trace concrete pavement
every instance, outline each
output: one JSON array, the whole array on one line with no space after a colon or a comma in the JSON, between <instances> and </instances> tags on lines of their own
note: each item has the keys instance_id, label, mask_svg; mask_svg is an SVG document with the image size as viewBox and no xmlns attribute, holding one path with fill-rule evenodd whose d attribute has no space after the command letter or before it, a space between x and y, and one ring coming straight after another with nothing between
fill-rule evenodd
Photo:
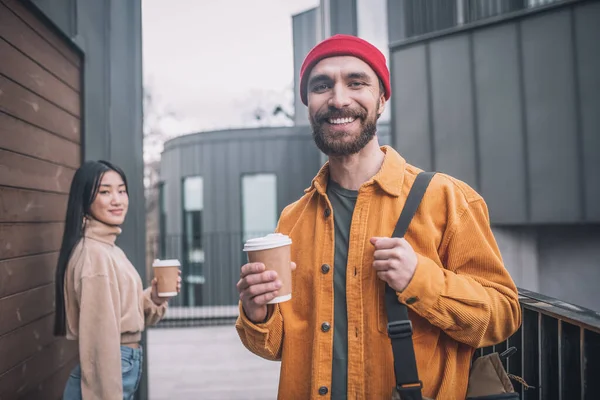
<instances>
[{"instance_id":1,"label":"concrete pavement","mask_svg":"<svg viewBox=\"0 0 600 400\"><path fill-rule=\"evenodd\" d=\"M263 359L249 352L241 343L233 325L224 326L183 328L157 328L148 330L147 341L148 371L150 400L276 400L280 363Z\"/></svg>"}]
</instances>

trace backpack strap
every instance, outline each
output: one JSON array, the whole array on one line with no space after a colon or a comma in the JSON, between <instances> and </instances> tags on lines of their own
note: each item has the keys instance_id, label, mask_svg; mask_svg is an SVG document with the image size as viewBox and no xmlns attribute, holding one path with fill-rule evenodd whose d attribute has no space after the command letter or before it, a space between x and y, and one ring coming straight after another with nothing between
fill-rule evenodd
<instances>
[{"instance_id":1,"label":"backpack strap","mask_svg":"<svg viewBox=\"0 0 600 400\"><path fill-rule=\"evenodd\" d=\"M396 387L402 400L422 400L422 382L419 380L415 355L412 339L412 325L408 315L408 309L406 305L399 302L395 290L386 284L385 300L388 319L387 331L391 341L393 353L396 382ZM403 238L418 208L430 182L436 172L421 172L417 177L410 191L392 236Z\"/></svg>"}]
</instances>

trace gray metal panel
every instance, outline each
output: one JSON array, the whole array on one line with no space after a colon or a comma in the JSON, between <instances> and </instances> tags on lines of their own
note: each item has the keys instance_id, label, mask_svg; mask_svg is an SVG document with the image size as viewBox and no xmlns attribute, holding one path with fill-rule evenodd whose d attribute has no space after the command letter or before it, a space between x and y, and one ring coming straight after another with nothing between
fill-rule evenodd
<instances>
[{"instance_id":1,"label":"gray metal panel","mask_svg":"<svg viewBox=\"0 0 600 400\"><path fill-rule=\"evenodd\" d=\"M110 9L107 2L95 2L83 2L77 9L77 15L78 31L84 48L85 56L83 79L84 97L83 107L84 159L89 160L104 157L110 152L110 142L111 138L109 122L110 118L110 81L108 75L110 71L110 53L109 44L105 42L109 36L108 30L110 14Z\"/></svg>"},{"instance_id":2,"label":"gray metal panel","mask_svg":"<svg viewBox=\"0 0 600 400\"><path fill-rule=\"evenodd\" d=\"M578 179L578 136L576 118L573 59L572 34L569 9L545 13L522 21L522 41L525 102L531 196L531 221L536 222L561 222L576 221L580 219L581 194Z\"/></svg>"},{"instance_id":3,"label":"gray metal panel","mask_svg":"<svg viewBox=\"0 0 600 400\"><path fill-rule=\"evenodd\" d=\"M523 118L520 91L519 62L519 50L517 39L517 25L513 22L476 31L473 34L473 53L475 69L475 83L477 103L477 129L479 138L480 182L480 190L488 204L491 219L497 223L521 223L527 221L527 187L524 145L524 133L522 127Z\"/></svg>"},{"instance_id":4,"label":"gray metal panel","mask_svg":"<svg viewBox=\"0 0 600 400\"><path fill-rule=\"evenodd\" d=\"M305 12L296 15L292 17L293 33L294 75L294 123L298 125L305 125L309 123L307 107L302 102L300 98L300 93L299 86L301 66L307 54L317 43L319 39L317 36L318 30L317 25L319 22L319 15L318 8L314 8Z\"/></svg>"},{"instance_id":5,"label":"gray metal panel","mask_svg":"<svg viewBox=\"0 0 600 400\"><path fill-rule=\"evenodd\" d=\"M391 104L392 110L392 132L394 145L408 162L425 170L431 170L435 167L432 158L432 149L430 119L430 108L428 98L427 47L426 43L393 51L391 58L392 94Z\"/></svg>"},{"instance_id":6,"label":"gray metal panel","mask_svg":"<svg viewBox=\"0 0 600 400\"><path fill-rule=\"evenodd\" d=\"M357 13L356 0L329 0L330 12L329 11L330 21L330 35L341 34L357 35L358 33L357 18L356 11Z\"/></svg>"},{"instance_id":7,"label":"gray metal panel","mask_svg":"<svg viewBox=\"0 0 600 400\"><path fill-rule=\"evenodd\" d=\"M35 4L67 37L73 38L76 34L76 0L31 0L31 2Z\"/></svg>"},{"instance_id":8,"label":"gray metal panel","mask_svg":"<svg viewBox=\"0 0 600 400\"><path fill-rule=\"evenodd\" d=\"M598 296L598 282L600 282L600 269L597 264L600 259L600 225L595 224L581 225L573 225L538 228L538 243L540 292L561 300L600 311L600 296Z\"/></svg>"},{"instance_id":9,"label":"gray metal panel","mask_svg":"<svg viewBox=\"0 0 600 400\"><path fill-rule=\"evenodd\" d=\"M600 216L600 69L600 24L600 2L591 2L576 7L574 16L576 41L578 83L580 112L579 114L582 137L582 153L584 174L585 208L585 221L590 222L600 222Z\"/></svg>"},{"instance_id":10,"label":"gray metal panel","mask_svg":"<svg viewBox=\"0 0 600 400\"><path fill-rule=\"evenodd\" d=\"M216 224L215 217L215 213L209 211L216 209L218 203L214 199L213 192L215 189L223 186L214 186L219 181L220 173L214 164L214 150L212 146L196 146L184 146L194 153L191 157L198 157L202 159L201 169L193 172L193 174L202 176L204 187L204 201L203 199L204 209L208 211L203 213L203 232L206 233L214 232ZM183 234L183 230L181 230L177 233Z\"/></svg>"},{"instance_id":11,"label":"gray metal panel","mask_svg":"<svg viewBox=\"0 0 600 400\"><path fill-rule=\"evenodd\" d=\"M134 186L129 189L130 201L134 206L128 216L128 223L124 226L122 235L123 249L135 262L143 282L146 282L145 253L146 240L145 235L146 217L143 184L143 146L142 103L142 53L141 30L141 0L123 2L119 0L110 0L110 37L109 41L110 51L110 119L110 153L109 158L123 167Z\"/></svg>"},{"instance_id":12,"label":"gray metal panel","mask_svg":"<svg viewBox=\"0 0 600 400\"><path fill-rule=\"evenodd\" d=\"M230 185L230 195L226 195L227 206L230 214L229 229L230 232L241 232L241 223L242 219L241 210L241 178L242 164L237 162L231 162L231 160L240 160L247 155L242 144L238 141L230 141L228 147L228 157L231 168L235 168L235 172L230 172L234 178Z\"/></svg>"},{"instance_id":13,"label":"gray metal panel","mask_svg":"<svg viewBox=\"0 0 600 400\"><path fill-rule=\"evenodd\" d=\"M240 190L239 164L231 162L232 159L229 156L231 145L231 143L223 143L222 153L217 154L222 163L222 182L223 186L228 189L228 192L216 195L219 207L224 207L227 205L227 193L232 193L235 193L235 189ZM224 218L221 226L217 229L222 232L230 232L239 226L239 221L234 221L228 207L227 210L224 214ZM218 185L220 183L214 182Z\"/></svg>"},{"instance_id":14,"label":"gray metal panel","mask_svg":"<svg viewBox=\"0 0 600 400\"><path fill-rule=\"evenodd\" d=\"M431 71L431 81L434 142L434 166L437 171L447 173L477 188L476 142L474 126L472 88L469 43L469 34L461 34L446 38L442 38L430 43Z\"/></svg>"},{"instance_id":15,"label":"gray metal panel","mask_svg":"<svg viewBox=\"0 0 600 400\"><path fill-rule=\"evenodd\" d=\"M206 227L206 232L226 232L228 218L227 217L228 211L222 207L222 202L227 190L232 188L228 186L227 165L228 163L225 157L225 150L228 142L221 142L211 145L211 163L209 169L203 171L203 174L206 190L204 191L205 195L211 197L211 203L215 208L206 210L206 214L212 214L212 224ZM213 170L216 174L210 174Z\"/></svg>"},{"instance_id":16,"label":"gray metal panel","mask_svg":"<svg viewBox=\"0 0 600 400\"><path fill-rule=\"evenodd\" d=\"M407 35L406 28L406 8L404 5L404 0L387 0L388 32L388 38L390 43L396 42L405 39Z\"/></svg>"},{"instance_id":17,"label":"gray metal panel","mask_svg":"<svg viewBox=\"0 0 600 400\"><path fill-rule=\"evenodd\" d=\"M284 140L280 138L278 139L270 139L266 145L267 146L272 149L272 156L264 159L265 163L263 167L265 173L272 173L276 175L276 184L277 188L276 201L276 214L278 217L280 208L285 201L285 193L289 188L292 183L290 180L290 174L292 173L290 166L296 165L297 161L297 154L288 154L288 143Z\"/></svg>"}]
</instances>

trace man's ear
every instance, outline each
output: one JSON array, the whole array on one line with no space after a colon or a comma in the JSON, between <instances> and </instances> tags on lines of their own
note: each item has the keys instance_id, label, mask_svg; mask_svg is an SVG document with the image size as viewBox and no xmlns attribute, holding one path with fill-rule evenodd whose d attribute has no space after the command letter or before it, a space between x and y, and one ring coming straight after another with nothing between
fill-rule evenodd
<instances>
[{"instance_id":1,"label":"man's ear","mask_svg":"<svg viewBox=\"0 0 600 400\"><path fill-rule=\"evenodd\" d=\"M383 113L384 112L386 103L385 96L386 95L382 94L379 99L378 107L378 111L377 112L378 116L381 116Z\"/></svg>"}]
</instances>

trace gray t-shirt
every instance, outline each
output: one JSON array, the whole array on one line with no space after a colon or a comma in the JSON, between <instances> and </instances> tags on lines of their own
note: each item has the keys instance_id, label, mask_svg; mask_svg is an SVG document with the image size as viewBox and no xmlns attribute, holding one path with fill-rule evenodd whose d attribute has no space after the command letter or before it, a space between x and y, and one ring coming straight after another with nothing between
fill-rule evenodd
<instances>
[{"instance_id":1,"label":"gray t-shirt","mask_svg":"<svg viewBox=\"0 0 600 400\"><path fill-rule=\"evenodd\" d=\"M333 209L335 232L335 250L333 271L334 275L334 315L333 338L333 360L332 371L331 400L347 400L348 326L346 295L346 275L348 252L349 237L353 213L359 191L348 190L343 188L335 182L330 180L327 189L327 194Z\"/></svg>"}]
</instances>

